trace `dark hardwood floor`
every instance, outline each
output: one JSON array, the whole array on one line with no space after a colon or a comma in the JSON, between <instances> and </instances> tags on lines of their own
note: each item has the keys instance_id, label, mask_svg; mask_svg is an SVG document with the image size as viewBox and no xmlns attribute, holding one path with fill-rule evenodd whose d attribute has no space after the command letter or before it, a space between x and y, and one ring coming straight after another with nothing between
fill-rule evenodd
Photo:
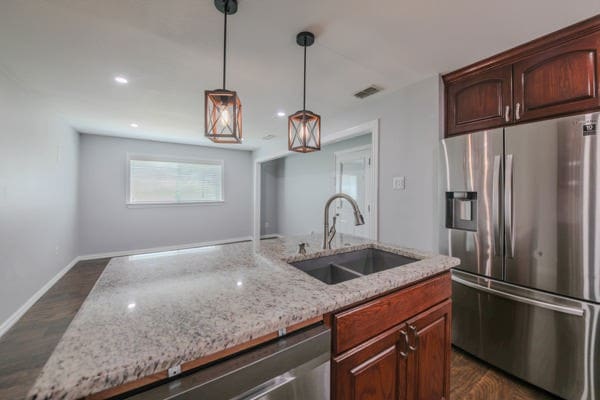
<instances>
[{"instance_id":1,"label":"dark hardwood floor","mask_svg":"<svg viewBox=\"0 0 600 400\"><path fill-rule=\"evenodd\" d=\"M456 348L453 348L451 370L451 400L542 400L559 399L544 391L517 379L497 369L486 364L466 353Z\"/></svg>"},{"instance_id":2,"label":"dark hardwood floor","mask_svg":"<svg viewBox=\"0 0 600 400\"><path fill-rule=\"evenodd\" d=\"M36 302L14 326L4 335L0 339L0 399L20 400L24 398L50 355L90 291L108 263L109 259L99 259L79 262L56 283L41 299Z\"/></svg>"},{"instance_id":3,"label":"dark hardwood floor","mask_svg":"<svg viewBox=\"0 0 600 400\"><path fill-rule=\"evenodd\" d=\"M90 291L108 263L109 259L100 259L80 262L76 265L43 296L0 340L0 399L19 400L24 398L50 355ZM453 349L451 379L451 400L529 400L554 399L556 398L481 362L460 350Z\"/></svg>"}]
</instances>

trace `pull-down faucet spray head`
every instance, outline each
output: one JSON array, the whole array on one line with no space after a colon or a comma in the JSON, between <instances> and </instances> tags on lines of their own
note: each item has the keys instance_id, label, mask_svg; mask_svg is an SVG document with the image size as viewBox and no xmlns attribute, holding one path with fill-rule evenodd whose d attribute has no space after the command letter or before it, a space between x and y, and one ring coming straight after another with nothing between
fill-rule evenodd
<instances>
[{"instance_id":1,"label":"pull-down faucet spray head","mask_svg":"<svg viewBox=\"0 0 600 400\"><path fill-rule=\"evenodd\" d=\"M330 232L329 225L329 208L331 204L334 200L339 198L347 200L353 208L355 221L355 226L364 225L365 223L364 217L360 211L358 205L354 199L348 195L344 193L337 193L330 197L326 203L324 213L324 222L323 245L323 249L330 249L332 240L335 235L335 217L334 220L334 225Z\"/></svg>"}]
</instances>

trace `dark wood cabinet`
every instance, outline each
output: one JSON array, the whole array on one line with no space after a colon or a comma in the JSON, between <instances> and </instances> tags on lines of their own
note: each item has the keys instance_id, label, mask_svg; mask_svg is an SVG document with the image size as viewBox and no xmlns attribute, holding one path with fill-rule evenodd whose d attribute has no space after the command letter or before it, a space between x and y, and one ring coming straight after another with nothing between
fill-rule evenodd
<instances>
[{"instance_id":1,"label":"dark wood cabinet","mask_svg":"<svg viewBox=\"0 0 600 400\"><path fill-rule=\"evenodd\" d=\"M332 400L358 399L365 400L427 400L448 399L449 389L451 338L451 324L450 275L446 273L410 287L358 306L333 316L334 344L338 335L345 336L361 320L363 325L367 319L377 321L384 330L378 329L379 334L372 334L368 339L364 335L367 330L356 331L363 334L363 341L350 348L345 347L342 353L335 352L332 361ZM400 319L385 316L387 307L392 315L400 314ZM419 307L414 302L417 293L421 293ZM380 319L372 312L379 309ZM404 307L415 304L415 308ZM377 331L372 327L371 332Z\"/></svg>"},{"instance_id":2,"label":"dark wood cabinet","mask_svg":"<svg viewBox=\"0 0 600 400\"><path fill-rule=\"evenodd\" d=\"M400 340L400 327L395 327L333 359L332 364L332 370L334 379L333 398L338 400L351 399L394 400L399 399L399 392L406 392L406 374L401 374L400 371L406 371L407 356L404 341Z\"/></svg>"},{"instance_id":3,"label":"dark wood cabinet","mask_svg":"<svg viewBox=\"0 0 600 400\"><path fill-rule=\"evenodd\" d=\"M510 111L512 104L512 67L509 65L473 74L454 82L448 83L446 87L447 133L451 135L471 131L482 130L500 126L511 121Z\"/></svg>"},{"instance_id":4,"label":"dark wood cabinet","mask_svg":"<svg viewBox=\"0 0 600 400\"><path fill-rule=\"evenodd\" d=\"M503 126L573 114L600 110L599 84L600 72L600 14L589 19L555 32L443 76L445 87L445 137Z\"/></svg>"},{"instance_id":5,"label":"dark wood cabinet","mask_svg":"<svg viewBox=\"0 0 600 400\"><path fill-rule=\"evenodd\" d=\"M600 32L585 37L534 55L514 63L515 87L514 99L515 119L519 121L527 121L594 109L600 107L600 100L598 94L598 78L600 59Z\"/></svg>"},{"instance_id":6,"label":"dark wood cabinet","mask_svg":"<svg viewBox=\"0 0 600 400\"><path fill-rule=\"evenodd\" d=\"M449 399L450 384L449 380L451 349L451 302L449 300L421 314L407 322L408 333L410 348L407 364L407 400L419 400L423 399L434 400Z\"/></svg>"}]
</instances>

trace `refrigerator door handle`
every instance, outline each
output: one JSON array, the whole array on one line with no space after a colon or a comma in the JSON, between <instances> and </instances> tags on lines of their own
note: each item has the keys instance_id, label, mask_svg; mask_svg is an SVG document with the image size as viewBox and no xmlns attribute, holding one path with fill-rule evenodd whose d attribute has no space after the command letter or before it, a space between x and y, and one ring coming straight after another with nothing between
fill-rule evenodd
<instances>
[{"instance_id":1,"label":"refrigerator door handle","mask_svg":"<svg viewBox=\"0 0 600 400\"><path fill-rule=\"evenodd\" d=\"M494 157L492 187L492 213L494 244L494 255L498 256L502 255L500 224L500 172L502 164L502 159L499 155Z\"/></svg>"},{"instance_id":2,"label":"refrigerator door handle","mask_svg":"<svg viewBox=\"0 0 600 400\"><path fill-rule=\"evenodd\" d=\"M505 227L507 236L506 245L507 256L510 258L515 258L514 228L514 215L513 192L513 155L509 153L506 157L505 191L504 208Z\"/></svg>"},{"instance_id":3,"label":"refrigerator door handle","mask_svg":"<svg viewBox=\"0 0 600 400\"><path fill-rule=\"evenodd\" d=\"M452 280L457 283L484 292L500 297L526 304L535 306L563 313L582 317L584 314L584 309L555 304L546 302L521 296L507 292L499 290L483 285L463 279L454 275L453 274Z\"/></svg>"}]
</instances>

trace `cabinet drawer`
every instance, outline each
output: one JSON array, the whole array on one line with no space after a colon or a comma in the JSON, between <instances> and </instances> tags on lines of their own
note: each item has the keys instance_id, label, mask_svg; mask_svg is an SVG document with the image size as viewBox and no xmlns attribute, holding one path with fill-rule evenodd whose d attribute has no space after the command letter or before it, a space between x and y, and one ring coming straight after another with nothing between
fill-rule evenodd
<instances>
[{"instance_id":1,"label":"cabinet drawer","mask_svg":"<svg viewBox=\"0 0 600 400\"><path fill-rule=\"evenodd\" d=\"M334 315L332 325L334 336L333 350L334 354L339 354L403 322L421 312L451 297L451 282L450 273L445 273L396 292L368 302L356 307Z\"/></svg>"}]
</instances>

